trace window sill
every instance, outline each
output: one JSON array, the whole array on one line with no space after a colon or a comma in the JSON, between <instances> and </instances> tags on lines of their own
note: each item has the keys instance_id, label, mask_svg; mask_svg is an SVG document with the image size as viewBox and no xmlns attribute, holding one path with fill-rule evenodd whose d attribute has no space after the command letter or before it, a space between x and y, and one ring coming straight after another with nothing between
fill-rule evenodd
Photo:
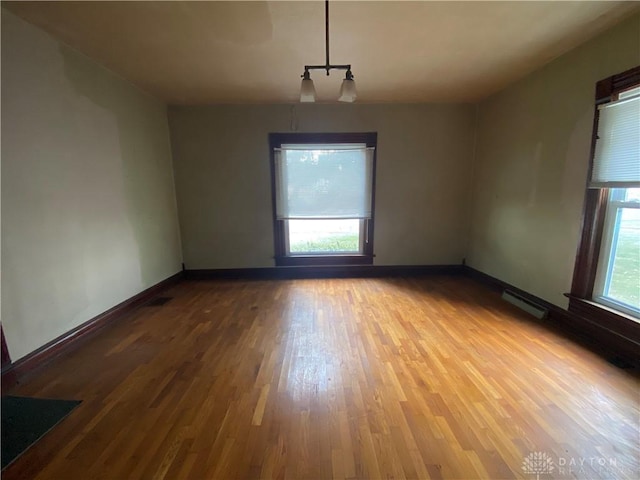
<instances>
[{"instance_id":1,"label":"window sill","mask_svg":"<svg viewBox=\"0 0 640 480\"><path fill-rule=\"evenodd\" d=\"M373 265L373 255L344 254L346 255L303 255L281 256L276 256L275 259L276 266L332 266L355 265Z\"/></svg>"},{"instance_id":2,"label":"window sill","mask_svg":"<svg viewBox=\"0 0 640 480\"><path fill-rule=\"evenodd\" d=\"M570 294L565 294L569 299L569 312L573 313L603 328L604 328L635 342L640 344L640 319L634 317L625 313L587 299L580 298Z\"/></svg>"}]
</instances>

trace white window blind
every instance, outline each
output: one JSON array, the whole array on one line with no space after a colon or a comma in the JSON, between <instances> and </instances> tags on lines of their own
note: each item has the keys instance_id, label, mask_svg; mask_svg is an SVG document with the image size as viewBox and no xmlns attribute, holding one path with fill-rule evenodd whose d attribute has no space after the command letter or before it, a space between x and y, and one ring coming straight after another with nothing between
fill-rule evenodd
<instances>
[{"instance_id":1,"label":"white window blind","mask_svg":"<svg viewBox=\"0 0 640 480\"><path fill-rule=\"evenodd\" d=\"M600 106L597 136L591 178L589 186L593 188L630 188L640 186L640 88L631 95L625 95L623 99Z\"/></svg>"},{"instance_id":2,"label":"white window blind","mask_svg":"<svg viewBox=\"0 0 640 480\"><path fill-rule=\"evenodd\" d=\"M276 173L276 218L280 220L285 219L305 219L354 218L366 219L371 218L373 147L367 147L363 144L315 145L284 145L274 151Z\"/></svg>"}]
</instances>

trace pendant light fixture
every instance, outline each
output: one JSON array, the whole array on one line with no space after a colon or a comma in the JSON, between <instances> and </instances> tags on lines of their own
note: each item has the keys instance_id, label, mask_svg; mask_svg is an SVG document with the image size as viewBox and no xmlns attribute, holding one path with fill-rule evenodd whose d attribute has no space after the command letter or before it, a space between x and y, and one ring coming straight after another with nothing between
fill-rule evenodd
<instances>
[{"instance_id":1,"label":"pendant light fixture","mask_svg":"<svg viewBox=\"0 0 640 480\"><path fill-rule=\"evenodd\" d=\"M305 65L301 83L300 98L300 102L315 102L316 98L316 94L313 82L310 76L310 70L325 70L328 77L331 69L346 70L346 74L341 86L338 101L345 102L354 102L357 96L355 84L351 70L351 65L331 65L329 59L329 1L325 0L325 35L326 61L325 65Z\"/></svg>"}]
</instances>

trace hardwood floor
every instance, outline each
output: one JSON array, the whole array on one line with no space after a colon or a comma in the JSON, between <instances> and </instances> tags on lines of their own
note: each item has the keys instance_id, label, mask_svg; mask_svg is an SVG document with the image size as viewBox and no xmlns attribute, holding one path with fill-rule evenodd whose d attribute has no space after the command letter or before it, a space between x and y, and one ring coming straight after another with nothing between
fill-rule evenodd
<instances>
[{"instance_id":1,"label":"hardwood floor","mask_svg":"<svg viewBox=\"0 0 640 480\"><path fill-rule=\"evenodd\" d=\"M165 294L174 298L162 307L144 307L105 330L72 353L54 361L9 393L84 401L62 423L2 473L3 479L81 479L372 478L536 479L591 478L640 478L639 449L639 379L540 325L484 287L465 277L431 277L419 279L331 279L315 280L183 282ZM535 454L552 463L531 463Z\"/></svg>"}]
</instances>

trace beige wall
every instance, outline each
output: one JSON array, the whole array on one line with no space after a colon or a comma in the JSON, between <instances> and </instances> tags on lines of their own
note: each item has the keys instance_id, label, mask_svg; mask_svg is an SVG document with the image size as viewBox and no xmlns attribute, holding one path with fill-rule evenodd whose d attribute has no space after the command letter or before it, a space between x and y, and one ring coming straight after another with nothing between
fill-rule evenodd
<instances>
[{"instance_id":1,"label":"beige wall","mask_svg":"<svg viewBox=\"0 0 640 480\"><path fill-rule=\"evenodd\" d=\"M378 132L376 199L374 245L377 265L459 264L464 256L468 231L468 212L473 135L474 107L469 105L315 105L298 105L170 107L169 114L184 257L187 268L233 268L273 266L273 237L268 136L269 132L288 132L296 128L301 132Z\"/></svg>"},{"instance_id":2,"label":"beige wall","mask_svg":"<svg viewBox=\"0 0 640 480\"><path fill-rule=\"evenodd\" d=\"M14 361L87 320L180 270L181 259L166 112L165 106L6 11L2 10L2 322L11 356Z\"/></svg>"},{"instance_id":3,"label":"beige wall","mask_svg":"<svg viewBox=\"0 0 640 480\"><path fill-rule=\"evenodd\" d=\"M559 306L567 306L563 293L569 291L580 229L592 129L595 83L599 80L640 64L640 16L636 15L604 34L563 56L514 85L480 104L477 151L474 167L474 186L472 230L468 251L469 264L475 268L503 280Z\"/></svg>"}]
</instances>

